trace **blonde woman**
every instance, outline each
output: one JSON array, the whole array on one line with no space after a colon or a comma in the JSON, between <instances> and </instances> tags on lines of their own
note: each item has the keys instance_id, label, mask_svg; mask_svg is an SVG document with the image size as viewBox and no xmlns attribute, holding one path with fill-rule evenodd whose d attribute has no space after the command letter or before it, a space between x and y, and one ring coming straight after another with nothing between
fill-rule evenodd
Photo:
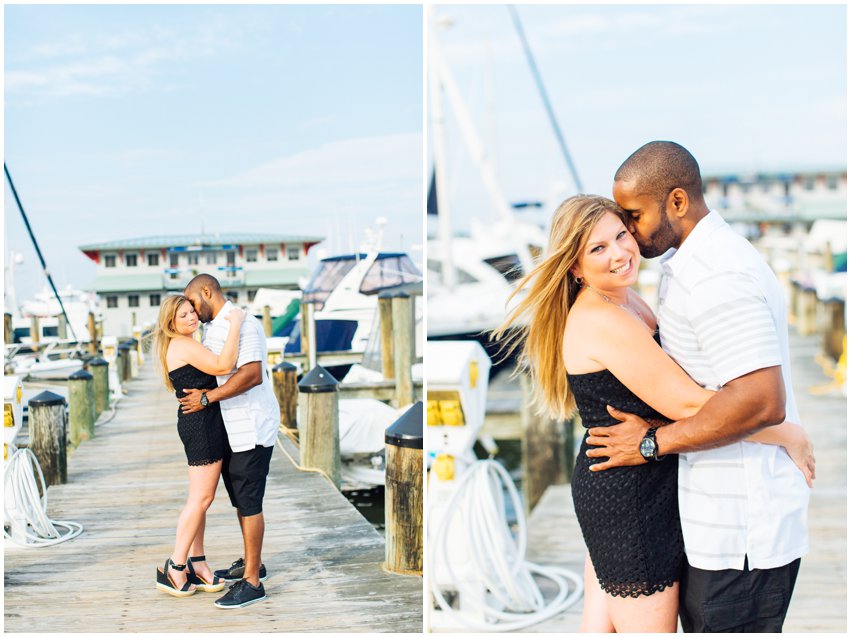
<instances>
[{"instance_id":1,"label":"blonde woman","mask_svg":"<svg viewBox=\"0 0 851 637\"><path fill-rule=\"evenodd\" d=\"M618 424L606 406L639 416L659 427L694 414L714 393L697 385L660 347L655 316L649 307L631 287L637 280L640 255L637 243L624 224L623 213L616 203L603 197L578 195L563 202L553 217L547 256L516 288L527 292L503 325L494 332L495 339L505 337L509 352L522 343L522 355L530 364L538 406L555 417L566 418L577 408L585 428ZM576 460L572 489L575 510L588 551L585 568L585 596L581 628L582 632L677 632L678 583L683 555L683 543L677 504L677 456L668 456L642 465L595 471L593 467L606 459L587 457L587 432ZM812 477L810 443L802 428L790 422L760 431L747 440L784 446L809 483ZM527 319L518 332L512 329L523 318Z\"/></svg>"},{"instance_id":2,"label":"blonde woman","mask_svg":"<svg viewBox=\"0 0 851 637\"><path fill-rule=\"evenodd\" d=\"M218 592L224 588L224 582L213 576L206 562L203 545L206 512L213 500L221 471L222 461L228 442L219 404L214 402L205 410L185 415L179 408L177 426L189 467L189 494L178 521L174 551L161 570L157 569L157 588L177 597L189 596L197 591ZM243 310L233 309L226 318L232 325L221 354L217 356L192 337L200 325L193 304L184 296L168 296L162 303L155 335L156 350L165 385L180 398L187 388L212 389L218 386L214 375L231 373L237 361L240 326L244 318Z\"/></svg>"}]
</instances>

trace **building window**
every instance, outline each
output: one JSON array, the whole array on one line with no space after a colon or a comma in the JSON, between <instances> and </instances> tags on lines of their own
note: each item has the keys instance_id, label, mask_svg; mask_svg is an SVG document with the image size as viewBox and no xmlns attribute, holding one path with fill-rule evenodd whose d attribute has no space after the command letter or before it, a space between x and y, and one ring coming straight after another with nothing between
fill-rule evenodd
<instances>
[{"instance_id":1,"label":"building window","mask_svg":"<svg viewBox=\"0 0 851 637\"><path fill-rule=\"evenodd\" d=\"M274 249L267 249L266 252L266 257L267 261L278 261L278 250L273 248Z\"/></svg>"},{"instance_id":2,"label":"building window","mask_svg":"<svg viewBox=\"0 0 851 637\"><path fill-rule=\"evenodd\" d=\"M117 308L118 306L118 297L114 295L106 296L107 308Z\"/></svg>"},{"instance_id":3,"label":"building window","mask_svg":"<svg viewBox=\"0 0 851 637\"><path fill-rule=\"evenodd\" d=\"M115 255L104 255L104 264L106 268L114 268L116 265L116 259Z\"/></svg>"},{"instance_id":4,"label":"building window","mask_svg":"<svg viewBox=\"0 0 851 637\"><path fill-rule=\"evenodd\" d=\"M258 261L258 249L246 249L245 253L246 257L246 262L254 263Z\"/></svg>"},{"instance_id":5,"label":"building window","mask_svg":"<svg viewBox=\"0 0 851 637\"><path fill-rule=\"evenodd\" d=\"M128 307L139 307L139 295L128 295Z\"/></svg>"},{"instance_id":6,"label":"building window","mask_svg":"<svg viewBox=\"0 0 851 637\"><path fill-rule=\"evenodd\" d=\"M187 261L189 265L198 265L199 263L199 255L196 253L191 253L187 255Z\"/></svg>"},{"instance_id":7,"label":"building window","mask_svg":"<svg viewBox=\"0 0 851 637\"><path fill-rule=\"evenodd\" d=\"M258 291L253 289L247 291L247 298L249 303L253 302L257 292Z\"/></svg>"},{"instance_id":8,"label":"building window","mask_svg":"<svg viewBox=\"0 0 851 637\"><path fill-rule=\"evenodd\" d=\"M827 177L827 181L826 183L827 189L832 190L837 190L838 188L839 180L837 176L833 175Z\"/></svg>"},{"instance_id":9,"label":"building window","mask_svg":"<svg viewBox=\"0 0 851 637\"><path fill-rule=\"evenodd\" d=\"M133 254L125 255L125 263L127 267L137 267L137 255Z\"/></svg>"},{"instance_id":10,"label":"building window","mask_svg":"<svg viewBox=\"0 0 851 637\"><path fill-rule=\"evenodd\" d=\"M217 262L217 253L215 252L208 252L206 255L206 263L209 265L215 265Z\"/></svg>"},{"instance_id":11,"label":"building window","mask_svg":"<svg viewBox=\"0 0 851 637\"><path fill-rule=\"evenodd\" d=\"M809 177L805 179L804 184L804 189L808 191L811 191L815 189L815 179L811 177Z\"/></svg>"},{"instance_id":12,"label":"building window","mask_svg":"<svg viewBox=\"0 0 851 637\"><path fill-rule=\"evenodd\" d=\"M238 303L238 291L232 290L230 290L226 292L226 294L227 298L234 303Z\"/></svg>"},{"instance_id":13,"label":"building window","mask_svg":"<svg viewBox=\"0 0 851 637\"><path fill-rule=\"evenodd\" d=\"M169 255L169 259L170 267L174 268L178 267L179 263L179 255L174 253L173 253Z\"/></svg>"},{"instance_id":14,"label":"building window","mask_svg":"<svg viewBox=\"0 0 851 637\"><path fill-rule=\"evenodd\" d=\"M299 260L300 256L300 249L295 246L287 246L287 256L289 261Z\"/></svg>"},{"instance_id":15,"label":"building window","mask_svg":"<svg viewBox=\"0 0 851 637\"><path fill-rule=\"evenodd\" d=\"M160 305L161 301L161 295L159 294L150 294L149 296L149 300L150 306L155 307Z\"/></svg>"},{"instance_id":16,"label":"building window","mask_svg":"<svg viewBox=\"0 0 851 637\"><path fill-rule=\"evenodd\" d=\"M148 266L155 267L159 265L159 254L153 253L147 253L147 260Z\"/></svg>"}]
</instances>

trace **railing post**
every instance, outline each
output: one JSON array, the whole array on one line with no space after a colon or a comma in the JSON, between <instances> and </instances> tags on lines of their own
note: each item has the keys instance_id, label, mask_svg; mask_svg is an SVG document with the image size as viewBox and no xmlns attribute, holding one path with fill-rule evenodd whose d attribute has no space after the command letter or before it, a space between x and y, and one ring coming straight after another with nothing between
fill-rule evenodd
<instances>
[{"instance_id":1,"label":"railing post","mask_svg":"<svg viewBox=\"0 0 851 637\"><path fill-rule=\"evenodd\" d=\"M92 359L88 363L88 368L93 377L93 386L95 410L95 420L109 407L109 384L108 380L109 372L109 363L102 358L97 357Z\"/></svg>"},{"instance_id":2,"label":"railing post","mask_svg":"<svg viewBox=\"0 0 851 637\"><path fill-rule=\"evenodd\" d=\"M385 547L385 569L391 572L421 575L423 570L423 403L419 400L386 430L385 515L386 542Z\"/></svg>"},{"instance_id":3,"label":"railing post","mask_svg":"<svg viewBox=\"0 0 851 637\"><path fill-rule=\"evenodd\" d=\"M413 298L405 292L396 292L392 298L394 372L396 387L395 401L397 409L413 402L413 385L411 368L413 355Z\"/></svg>"},{"instance_id":4,"label":"railing post","mask_svg":"<svg viewBox=\"0 0 851 637\"><path fill-rule=\"evenodd\" d=\"M69 376L69 419L70 441L72 445L76 447L82 442L94 437L94 411L93 374L81 369Z\"/></svg>"},{"instance_id":5,"label":"railing post","mask_svg":"<svg viewBox=\"0 0 851 637\"><path fill-rule=\"evenodd\" d=\"M64 397L48 391L44 391L29 400L29 430L30 442L29 447L36 457L44 475L46 486L67 483L67 469L66 402Z\"/></svg>"},{"instance_id":6,"label":"railing post","mask_svg":"<svg viewBox=\"0 0 851 637\"><path fill-rule=\"evenodd\" d=\"M307 395L306 408L306 415L300 424L300 432L301 462L304 467L321 469L339 490L341 482L341 469L339 435L338 383L328 371L317 365L298 384L299 392Z\"/></svg>"},{"instance_id":7,"label":"railing post","mask_svg":"<svg viewBox=\"0 0 851 637\"><path fill-rule=\"evenodd\" d=\"M273 368L273 385L280 411L280 425L286 429L297 432L297 415L298 397L297 370L296 366L288 362L281 362Z\"/></svg>"}]
</instances>

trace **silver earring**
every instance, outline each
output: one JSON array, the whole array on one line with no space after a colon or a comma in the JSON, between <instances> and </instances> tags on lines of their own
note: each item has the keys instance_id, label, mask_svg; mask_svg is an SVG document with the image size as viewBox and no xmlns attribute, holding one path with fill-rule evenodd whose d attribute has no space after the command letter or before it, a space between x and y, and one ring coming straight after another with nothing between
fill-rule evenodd
<instances>
[{"instance_id":1,"label":"silver earring","mask_svg":"<svg viewBox=\"0 0 851 637\"><path fill-rule=\"evenodd\" d=\"M583 279L580 277L575 277L575 281L577 284L581 286L583 282Z\"/></svg>"}]
</instances>

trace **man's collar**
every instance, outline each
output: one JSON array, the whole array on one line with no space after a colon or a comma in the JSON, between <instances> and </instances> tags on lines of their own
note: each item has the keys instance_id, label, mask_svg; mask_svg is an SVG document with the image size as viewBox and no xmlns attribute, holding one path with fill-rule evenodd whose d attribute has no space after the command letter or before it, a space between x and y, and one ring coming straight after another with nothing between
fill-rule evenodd
<instances>
[{"instance_id":1,"label":"man's collar","mask_svg":"<svg viewBox=\"0 0 851 637\"><path fill-rule=\"evenodd\" d=\"M235 307L231 301L227 300L226 302L219 311L213 318L209 323L217 323L225 322L227 316L231 309Z\"/></svg>"},{"instance_id":2,"label":"man's collar","mask_svg":"<svg viewBox=\"0 0 851 637\"><path fill-rule=\"evenodd\" d=\"M674 275L678 274L690 258L713 233L717 229L726 223L719 213L711 211L697 223L678 249L672 248L662 255L660 262L665 271Z\"/></svg>"}]
</instances>

